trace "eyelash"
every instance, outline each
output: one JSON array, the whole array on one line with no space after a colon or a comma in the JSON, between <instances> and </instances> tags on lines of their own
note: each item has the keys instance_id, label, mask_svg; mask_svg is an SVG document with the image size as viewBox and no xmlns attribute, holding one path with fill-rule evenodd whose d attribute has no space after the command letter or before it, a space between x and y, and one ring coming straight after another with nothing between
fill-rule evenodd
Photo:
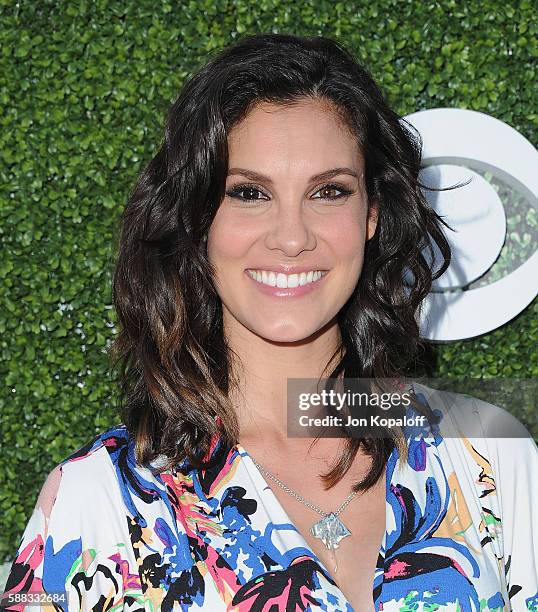
<instances>
[{"instance_id":1,"label":"eyelash","mask_svg":"<svg viewBox=\"0 0 538 612\"><path fill-rule=\"evenodd\" d=\"M251 189L260 193L264 193L257 185L253 184L245 183L236 186L230 190L226 191L226 195L240 200L246 202L254 202L263 199L261 198L243 198L238 195L240 192L246 189ZM314 199L327 200L336 200L350 195L354 192L340 185L333 183L328 183L319 188L318 191L329 188L334 188L342 193L340 195L336 196L321 198L316 198Z\"/></svg>"}]
</instances>

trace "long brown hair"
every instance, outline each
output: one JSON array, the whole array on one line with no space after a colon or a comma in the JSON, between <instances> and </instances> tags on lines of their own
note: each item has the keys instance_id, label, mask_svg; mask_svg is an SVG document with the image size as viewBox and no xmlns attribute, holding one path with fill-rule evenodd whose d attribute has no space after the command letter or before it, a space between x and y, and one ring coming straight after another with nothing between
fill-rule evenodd
<instances>
[{"instance_id":1,"label":"long brown hair","mask_svg":"<svg viewBox=\"0 0 538 612\"><path fill-rule=\"evenodd\" d=\"M228 167L227 136L257 102L290 103L306 98L327 100L355 134L365 159L365 177L368 200L376 200L380 209L375 235L366 243L362 273L352 295L337 316L342 339L338 361L330 376L386 378L399 376L421 347L416 315L434 280L446 270L450 261L450 247L441 229L442 219L427 205L418 178L421 162L421 140L417 132L390 108L376 82L343 45L325 37L302 37L285 34L251 35L220 51L188 79L167 115L163 141L156 155L142 171L122 215L117 262L113 279L113 300L121 328L110 349L113 369L119 364L121 417L134 440L136 460L142 465L164 456L161 470L170 469L185 459L195 467L207 466L203 460L210 449L213 436L218 435L225 449L238 443L238 421L228 393L234 384L230 352L223 332L222 305L213 283L214 271L207 257L207 232L223 198ZM339 481L349 468L361 445L372 461L369 473L355 488L363 491L376 484L395 445L405 454L405 444L391 436L384 438L350 438L339 462L323 478L328 489ZM433 256L434 241L445 261L435 273L422 251L427 248Z\"/></svg>"}]
</instances>

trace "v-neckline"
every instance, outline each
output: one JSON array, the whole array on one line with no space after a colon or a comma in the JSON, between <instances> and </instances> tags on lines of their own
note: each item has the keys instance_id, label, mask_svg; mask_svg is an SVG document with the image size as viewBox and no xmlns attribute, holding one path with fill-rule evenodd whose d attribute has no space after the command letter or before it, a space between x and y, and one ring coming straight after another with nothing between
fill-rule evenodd
<instances>
[{"instance_id":1,"label":"v-neckline","mask_svg":"<svg viewBox=\"0 0 538 612\"><path fill-rule=\"evenodd\" d=\"M308 544L296 525L292 521L261 472L254 463L253 459L245 448L239 442L231 450L235 449L245 466L249 466L262 486L261 488L271 490L275 505L284 518L286 523L292 526L296 533L303 547L308 553L331 579L343 600L349 608L350 612L357 612L345 595L329 570ZM376 561L376 565L372 582L372 603L375 609L375 601L373 597L374 592L379 589L379 596L381 596L384 579L383 572L381 575L381 581L376 585L376 578L378 567L378 560L380 555L385 558L388 533L390 522L393 518L392 509L390 502L391 488L394 472L399 455L397 446L395 446L388 457L385 468L385 529ZM245 458L248 458L248 462L244 462Z\"/></svg>"}]
</instances>

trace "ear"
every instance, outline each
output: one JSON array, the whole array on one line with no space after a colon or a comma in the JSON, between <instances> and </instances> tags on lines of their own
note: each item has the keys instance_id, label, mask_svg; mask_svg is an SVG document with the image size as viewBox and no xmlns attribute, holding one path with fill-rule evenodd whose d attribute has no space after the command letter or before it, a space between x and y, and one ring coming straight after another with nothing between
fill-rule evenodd
<instances>
[{"instance_id":1,"label":"ear","mask_svg":"<svg viewBox=\"0 0 538 612\"><path fill-rule=\"evenodd\" d=\"M366 233L366 241L370 240L374 236L377 225L379 209L378 203L375 199L369 202L366 224L367 222Z\"/></svg>"}]
</instances>

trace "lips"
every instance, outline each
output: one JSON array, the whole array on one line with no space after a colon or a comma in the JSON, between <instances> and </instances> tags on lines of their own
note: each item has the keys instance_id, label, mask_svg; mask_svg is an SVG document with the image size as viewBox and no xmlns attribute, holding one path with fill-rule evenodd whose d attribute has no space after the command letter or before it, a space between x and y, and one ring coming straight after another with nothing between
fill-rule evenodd
<instances>
[{"instance_id":1,"label":"lips","mask_svg":"<svg viewBox=\"0 0 538 612\"><path fill-rule=\"evenodd\" d=\"M296 274L287 275L266 270L245 270L245 274L249 280L263 294L279 298L288 297L301 296L313 291L322 284L329 271L312 271ZM311 276L310 280L307 279L310 274ZM304 284L300 285L302 279ZM273 286L272 282L276 283Z\"/></svg>"}]
</instances>

